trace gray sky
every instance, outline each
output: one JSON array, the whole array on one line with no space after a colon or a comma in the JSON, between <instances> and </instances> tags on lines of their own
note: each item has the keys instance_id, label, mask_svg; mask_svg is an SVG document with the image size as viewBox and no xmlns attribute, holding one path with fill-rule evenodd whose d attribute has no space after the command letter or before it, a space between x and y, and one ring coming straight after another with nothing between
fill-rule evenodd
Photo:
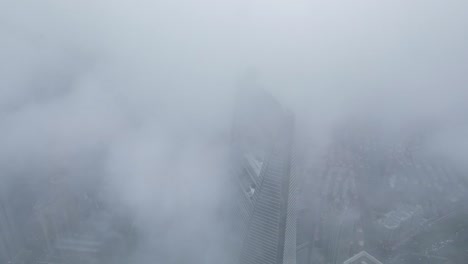
<instances>
[{"instance_id":1,"label":"gray sky","mask_svg":"<svg viewBox=\"0 0 468 264\"><path fill-rule=\"evenodd\" d=\"M390 1L362 0L180 0L162 1L134 0L64 1L0 0L0 154L1 174L38 172L35 177L55 168L67 168L80 175L81 164L95 153L104 153L100 164L117 197L129 206L144 228L163 241L164 248L174 250L161 257L180 264L194 257L199 263L210 263L201 252L217 252L209 248L223 241L216 231L215 208L223 196L219 191L224 173L233 99L238 81L249 69L258 73L258 83L296 113L304 145L326 141L330 130L336 123L351 116L367 116L378 119L390 129L397 131L411 123L427 121L436 123L439 131L433 141L434 150L463 162L468 126L466 118L468 47L468 2L461 0ZM200 237L213 243L194 248L187 237ZM174 243L188 250L187 255L177 256Z\"/></svg>"}]
</instances>

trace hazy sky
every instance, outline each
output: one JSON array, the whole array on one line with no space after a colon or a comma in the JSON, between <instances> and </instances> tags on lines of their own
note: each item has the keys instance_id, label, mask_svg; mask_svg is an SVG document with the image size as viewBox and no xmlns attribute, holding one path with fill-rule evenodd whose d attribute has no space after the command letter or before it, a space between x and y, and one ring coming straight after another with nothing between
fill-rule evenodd
<instances>
[{"instance_id":1,"label":"hazy sky","mask_svg":"<svg viewBox=\"0 0 468 264\"><path fill-rule=\"evenodd\" d=\"M116 194L132 209L144 228L162 241L162 263L183 263L189 259L208 264L212 244L221 245L222 238L216 231L215 209L222 196L219 191L224 173L234 95L238 84L247 71L256 71L258 84L275 95L281 103L295 111L305 145L325 139L334 123L352 116L372 116L396 131L410 122L429 120L437 123L441 131L434 140L435 149L463 161L463 146L467 146L468 52L468 2L463 0L222 0L145 0L96 0L66 1L0 0L0 165L0 175L16 173L40 175L59 168L79 174L89 159L99 156L99 165ZM198 238L213 242L195 247L187 237ZM179 256L175 245L179 245L187 254Z\"/></svg>"}]
</instances>

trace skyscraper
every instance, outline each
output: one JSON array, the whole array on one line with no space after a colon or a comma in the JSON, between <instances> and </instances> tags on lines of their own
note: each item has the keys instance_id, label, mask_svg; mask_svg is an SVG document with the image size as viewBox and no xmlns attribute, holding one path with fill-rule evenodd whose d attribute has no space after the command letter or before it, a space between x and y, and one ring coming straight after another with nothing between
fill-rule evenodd
<instances>
[{"instance_id":1,"label":"skyscraper","mask_svg":"<svg viewBox=\"0 0 468 264\"><path fill-rule=\"evenodd\" d=\"M239 206L241 243L240 264L251 264L296 263L296 192L295 169L293 154L294 116L286 110L273 98L263 91L256 89L239 92L238 102L233 129L233 152L239 189Z\"/></svg>"}]
</instances>

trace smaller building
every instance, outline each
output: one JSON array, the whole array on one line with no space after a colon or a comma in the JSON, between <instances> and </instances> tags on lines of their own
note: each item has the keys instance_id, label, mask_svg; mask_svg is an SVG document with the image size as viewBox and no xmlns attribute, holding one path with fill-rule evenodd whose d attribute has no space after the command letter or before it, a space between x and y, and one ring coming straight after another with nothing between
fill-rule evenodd
<instances>
[{"instance_id":1,"label":"smaller building","mask_svg":"<svg viewBox=\"0 0 468 264\"><path fill-rule=\"evenodd\" d=\"M98 254L100 253L103 243L101 239L98 239L91 235L79 235L77 236L65 237L57 239L53 248L49 263L66 263L95 264L99 263L99 258Z\"/></svg>"},{"instance_id":2,"label":"smaller building","mask_svg":"<svg viewBox=\"0 0 468 264\"><path fill-rule=\"evenodd\" d=\"M361 252L350 258L343 263L344 264L384 264L378 260L374 257L365 251L361 251Z\"/></svg>"}]
</instances>

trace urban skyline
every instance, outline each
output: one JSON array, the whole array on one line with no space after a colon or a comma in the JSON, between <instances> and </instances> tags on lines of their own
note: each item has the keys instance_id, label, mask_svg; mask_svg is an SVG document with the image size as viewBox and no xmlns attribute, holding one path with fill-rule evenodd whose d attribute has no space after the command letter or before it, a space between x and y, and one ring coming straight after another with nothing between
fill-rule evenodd
<instances>
[{"instance_id":1,"label":"urban skyline","mask_svg":"<svg viewBox=\"0 0 468 264\"><path fill-rule=\"evenodd\" d=\"M316 0L102 0L98 1L0 0L0 264L308 264L466 264L468 257L468 106L468 49L467 40L468 6L465 0L360 1Z\"/></svg>"}]
</instances>

